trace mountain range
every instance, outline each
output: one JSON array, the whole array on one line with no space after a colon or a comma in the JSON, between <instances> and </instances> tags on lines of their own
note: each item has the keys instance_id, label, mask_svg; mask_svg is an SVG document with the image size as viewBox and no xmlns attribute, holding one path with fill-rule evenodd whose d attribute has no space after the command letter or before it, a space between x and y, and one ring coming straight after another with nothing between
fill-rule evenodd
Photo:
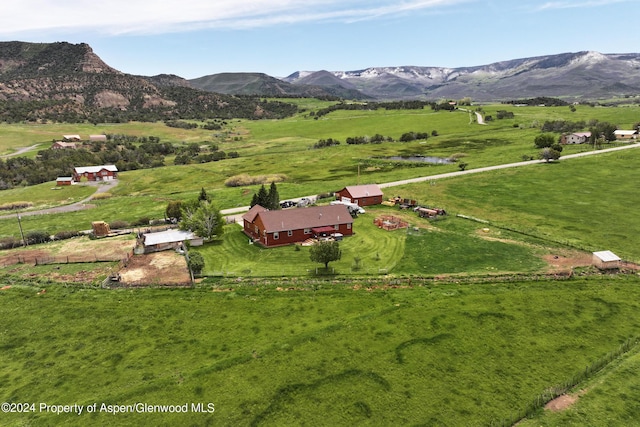
<instances>
[{"instance_id":1,"label":"mountain range","mask_svg":"<svg viewBox=\"0 0 640 427\"><path fill-rule=\"evenodd\" d=\"M353 71L298 71L280 79L263 73L219 73L188 80L179 76L164 74L149 77L127 74L113 68L100 59L87 44L53 43L0 42L0 120L83 120L107 121L122 120L163 120L181 118L208 119L218 117L277 118L291 114L296 108L290 104L267 101L259 97L312 97L333 99L388 100L424 99L429 100L470 98L474 101L503 101L539 97L554 97L566 100L587 101L617 98L633 98L640 94L640 54L604 54L588 51L517 59L479 66L455 68L410 66L390 67L375 67Z\"/></svg>"},{"instance_id":2,"label":"mountain range","mask_svg":"<svg viewBox=\"0 0 640 427\"><path fill-rule=\"evenodd\" d=\"M420 99L434 100L470 98L475 101L500 101L538 97L555 97L573 101L588 101L635 96L640 95L640 53L620 54L603 54L591 51L578 52L517 59L478 66L454 68L413 66L385 67L374 67L353 71L298 71L282 79L296 87L320 87L330 89L337 95L341 90L361 94L350 98L385 100ZM191 80L192 85L201 89L225 93L226 87L215 84L217 75ZM236 74L233 78L235 82L234 93L251 93L256 84L256 76L252 74L252 87L239 85L243 74ZM280 82L280 88L286 89Z\"/></svg>"}]
</instances>

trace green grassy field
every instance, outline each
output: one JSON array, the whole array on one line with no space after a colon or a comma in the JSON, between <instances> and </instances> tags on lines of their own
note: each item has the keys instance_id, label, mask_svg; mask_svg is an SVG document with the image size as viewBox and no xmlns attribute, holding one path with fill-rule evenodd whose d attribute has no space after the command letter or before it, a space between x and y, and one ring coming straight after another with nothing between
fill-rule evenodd
<instances>
[{"instance_id":1,"label":"green grassy field","mask_svg":"<svg viewBox=\"0 0 640 427\"><path fill-rule=\"evenodd\" d=\"M444 207L449 211L488 220L493 223L547 239L568 244L590 251L609 249L630 260L640 261L640 250L634 237L640 230L640 225L629 209L640 204L640 195L636 190L636 183L640 177L640 172L636 166L640 160L640 151L633 149L621 152L562 161L558 164L539 164L531 167L497 171L439 181L434 185L412 185L394 188L399 194Z\"/></svg>"},{"instance_id":2,"label":"green grassy field","mask_svg":"<svg viewBox=\"0 0 640 427\"><path fill-rule=\"evenodd\" d=\"M372 224L376 212L398 212L377 207L355 220L355 235L342 241L343 259L329 265L338 275L318 278L306 248L285 247L266 250L250 244L237 225L229 225L222 240L196 249L205 255L207 279L194 289L98 289L95 284L51 284L37 274L76 274L78 266L16 266L2 272L0 297L0 393L3 401L57 404L156 404L215 403L213 414L110 414L56 415L49 413L0 414L1 425L414 425L497 425L511 420L542 392L575 376L632 337L640 336L638 275L596 275L563 281L457 284L407 279L443 275L484 279L494 274L536 273L544 270L542 255L575 248L587 251L609 249L628 260L640 261L640 250L635 243L640 224L632 208L640 202L636 188L640 151L634 150L385 189L385 196L401 195L448 210L448 219L431 223L405 212L417 232L379 230ZM492 121L485 127L469 122L468 113L420 111L335 112L314 121L307 112L329 105L321 101L297 100L307 111L283 121L230 121L223 132L169 128L162 124L84 125L0 125L0 152L9 153L19 147L48 143L63 134L116 133L159 136L163 142L217 141L223 151L238 151L241 158L212 163L123 172L109 199L96 201L97 208L62 215L22 216L23 231L89 230L92 221L134 221L143 217L162 218L168 201L193 199L203 187L221 209L247 205L258 186L228 188L223 181L236 174L283 173L288 180L278 185L281 199L332 191L357 183L385 182L458 170L457 165L417 166L371 159L396 155L460 156L471 168L520 161L524 155L534 155L535 125L554 119L609 121L629 129L640 115L640 107L598 108L578 106L575 113L563 108L483 106L488 115L502 109L514 111L515 119ZM539 412L527 425L629 425L640 417L637 368L638 348L574 389L589 391L568 411L556 414ZM85 198L91 190L80 186L53 191L48 184L0 192L0 204L28 200L38 208L65 204ZM347 146L344 138L378 133L396 138L406 131L432 132L440 135L421 142ZM0 236L20 236L15 215L0 220ZM315 151L308 148L320 138L342 139L342 145ZM585 151L593 147L567 147L563 154ZM459 214L486 220L487 224L455 217ZM34 274L28 284L21 277Z\"/></svg>"},{"instance_id":3,"label":"green grassy field","mask_svg":"<svg viewBox=\"0 0 640 427\"><path fill-rule=\"evenodd\" d=\"M563 382L638 333L638 277L602 277L559 282L430 286L399 289L388 287L368 289L325 282L315 286L292 281L290 291L277 291L274 285L245 286L235 281L223 284L217 293L210 286L192 290L139 289L114 291L53 285L37 287L16 285L0 292L2 324L2 401L56 404L102 405L214 403L214 414L106 414L59 415L43 413L2 414L2 425L178 425L300 425L489 425L509 418L547 388ZM637 416L637 409L629 408L623 414Z\"/></svg>"},{"instance_id":4,"label":"green grassy field","mask_svg":"<svg viewBox=\"0 0 640 427\"><path fill-rule=\"evenodd\" d=\"M539 256L550 253L550 248L544 249L539 246L525 245L515 240L508 242L484 239L476 234L479 228L454 231L438 227L446 222L460 222L465 220L450 217L433 225L411 213L401 213L391 208L369 208L368 213L358 216L353 225L355 235L346 237L341 243L342 259L329 265L331 272L340 275L369 275L390 274L397 276L452 274L481 274L543 271L546 265ZM227 226L222 240L194 249L204 255L206 265L203 276L250 276L266 277L289 276L311 276L324 273L324 266L310 262L309 247L287 246L266 249L249 243L246 236L237 224ZM413 222L409 230L405 229L390 231L377 228L372 220L379 214L398 214Z\"/></svg>"}]
</instances>

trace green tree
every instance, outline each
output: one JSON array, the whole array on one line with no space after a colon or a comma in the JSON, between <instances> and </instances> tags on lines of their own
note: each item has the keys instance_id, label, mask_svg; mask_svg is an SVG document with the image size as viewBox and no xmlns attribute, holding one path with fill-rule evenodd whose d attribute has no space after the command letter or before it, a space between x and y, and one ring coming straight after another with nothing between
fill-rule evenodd
<instances>
[{"instance_id":1,"label":"green tree","mask_svg":"<svg viewBox=\"0 0 640 427\"><path fill-rule=\"evenodd\" d=\"M181 219L182 215L182 202L180 201L170 201L167 206L165 212L165 217L169 219L178 221Z\"/></svg>"},{"instance_id":2,"label":"green tree","mask_svg":"<svg viewBox=\"0 0 640 427\"><path fill-rule=\"evenodd\" d=\"M554 135L549 133L545 133L543 134L537 135L534 140L535 147L538 148L543 148L550 147L554 144L556 143L556 139Z\"/></svg>"},{"instance_id":3,"label":"green tree","mask_svg":"<svg viewBox=\"0 0 640 427\"><path fill-rule=\"evenodd\" d=\"M205 201L206 201L210 202L211 200L210 198L203 187L202 186L198 199L200 202Z\"/></svg>"},{"instance_id":4,"label":"green tree","mask_svg":"<svg viewBox=\"0 0 640 427\"><path fill-rule=\"evenodd\" d=\"M279 194L277 188L276 183L273 181L270 186L270 188L268 192L268 206L264 206L271 210L275 210L280 209L280 201Z\"/></svg>"},{"instance_id":5,"label":"green tree","mask_svg":"<svg viewBox=\"0 0 640 427\"><path fill-rule=\"evenodd\" d=\"M547 162L549 162L553 160L557 160L561 157L561 153L558 151L550 147L545 147L540 151L538 156L539 158L544 160Z\"/></svg>"},{"instance_id":6,"label":"green tree","mask_svg":"<svg viewBox=\"0 0 640 427\"><path fill-rule=\"evenodd\" d=\"M225 222L223 217L219 210L211 203L207 201L201 201L195 211L189 211L189 216L183 216L183 219L180 224L181 229L187 229L192 231L199 236L209 240L222 235L224 230L223 227Z\"/></svg>"},{"instance_id":7,"label":"green tree","mask_svg":"<svg viewBox=\"0 0 640 427\"><path fill-rule=\"evenodd\" d=\"M191 270L195 275L199 275L205 267L205 261L203 256L198 252L189 252L189 258L188 265Z\"/></svg>"},{"instance_id":8,"label":"green tree","mask_svg":"<svg viewBox=\"0 0 640 427\"><path fill-rule=\"evenodd\" d=\"M252 207L258 204L258 197L256 193L254 193L252 197L252 200L250 204L250 207Z\"/></svg>"},{"instance_id":9,"label":"green tree","mask_svg":"<svg viewBox=\"0 0 640 427\"><path fill-rule=\"evenodd\" d=\"M268 208L269 202L269 195L264 185L262 185L257 194L256 200L257 204L263 207Z\"/></svg>"},{"instance_id":10,"label":"green tree","mask_svg":"<svg viewBox=\"0 0 640 427\"><path fill-rule=\"evenodd\" d=\"M310 257L311 261L321 263L325 265L325 269L327 269L329 262L340 260L342 255L340 247L338 242L334 241L319 241L310 247Z\"/></svg>"}]
</instances>

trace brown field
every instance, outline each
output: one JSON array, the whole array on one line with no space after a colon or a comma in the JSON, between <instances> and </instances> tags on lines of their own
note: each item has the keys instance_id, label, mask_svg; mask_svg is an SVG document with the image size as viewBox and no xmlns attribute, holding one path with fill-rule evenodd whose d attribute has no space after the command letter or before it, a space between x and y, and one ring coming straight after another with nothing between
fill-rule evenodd
<instances>
[{"instance_id":1,"label":"brown field","mask_svg":"<svg viewBox=\"0 0 640 427\"><path fill-rule=\"evenodd\" d=\"M134 255L128 262L126 267L122 268L119 272L121 284L127 286L160 285L173 286L190 286L190 275L187 266L185 257L173 251L165 251L141 255Z\"/></svg>"},{"instance_id":2,"label":"brown field","mask_svg":"<svg viewBox=\"0 0 640 427\"><path fill-rule=\"evenodd\" d=\"M78 237L62 241L40 244L35 247L24 247L0 251L0 267L14 264L54 264L108 261L119 261L125 258L132 252L135 242L130 236L118 236L107 238L92 240L87 237Z\"/></svg>"}]
</instances>

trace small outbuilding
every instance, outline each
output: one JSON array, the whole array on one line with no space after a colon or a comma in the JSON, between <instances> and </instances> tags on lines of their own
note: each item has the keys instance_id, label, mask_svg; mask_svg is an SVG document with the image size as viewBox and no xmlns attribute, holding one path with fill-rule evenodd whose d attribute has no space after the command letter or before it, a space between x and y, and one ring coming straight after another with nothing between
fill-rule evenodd
<instances>
[{"instance_id":1,"label":"small outbuilding","mask_svg":"<svg viewBox=\"0 0 640 427\"><path fill-rule=\"evenodd\" d=\"M144 253L148 253L169 250L179 249L186 241L192 246L203 246L203 238L200 237L189 231L171 229L162 232L144 233L139 241L144 248Z\"/></svg>"},{"instance_id":2,"label":"small outbuilding","mask_svg":"<svg viewBox=\"0 0 640 427\"><path fill-rule=\"evenodd\" d=\"M607 249L606 251L593 252L593 265L598 268L602 270L612 269L616 269L620 267L621 259L617 255Z\"/></svg>"},{"instance_id":3,"label":"small outbuilding","mask_svg":"<svg viewBox=\"0 0 640 427\"><path fill-rule=\"evenodd\" d=\"M335 193L336 199L344 202L351 203L361 206L377 205L382 203L383 194L378 185L374 184L364 185L348 186Z\"/></svg>"},{"instance_id":4,"label":"small outbuilding","mask_svg":"<svg viewBox=\"0 0 640 427\"><path fill-rule=\"evenodd\" d=\"M56 185L59 186L65 186L72 185L73 183L73 178L71 177L58 177L56 180Z\"/></svg>"},{"instance_id":5,"label":"small outbuilding","mask_svg":"<svg viewBox=\"0 0 640 427\"><path fill-rule=\"evenodd\" d=\"M89 135L89 141L92 142L107 142L107 136L103 134L98 134L100 135Z\"/></svg>"},{"instance_id":6,"label":"small outbuilding","mask_svg":"<svg viewBox=\"0 0 640 427\"><path fill-rule=\"evenodd\" d=\"M614 133L617 140L634 140L638 138L638 131L636 130L615 130Z\"/></svg>"}]
</instances>

